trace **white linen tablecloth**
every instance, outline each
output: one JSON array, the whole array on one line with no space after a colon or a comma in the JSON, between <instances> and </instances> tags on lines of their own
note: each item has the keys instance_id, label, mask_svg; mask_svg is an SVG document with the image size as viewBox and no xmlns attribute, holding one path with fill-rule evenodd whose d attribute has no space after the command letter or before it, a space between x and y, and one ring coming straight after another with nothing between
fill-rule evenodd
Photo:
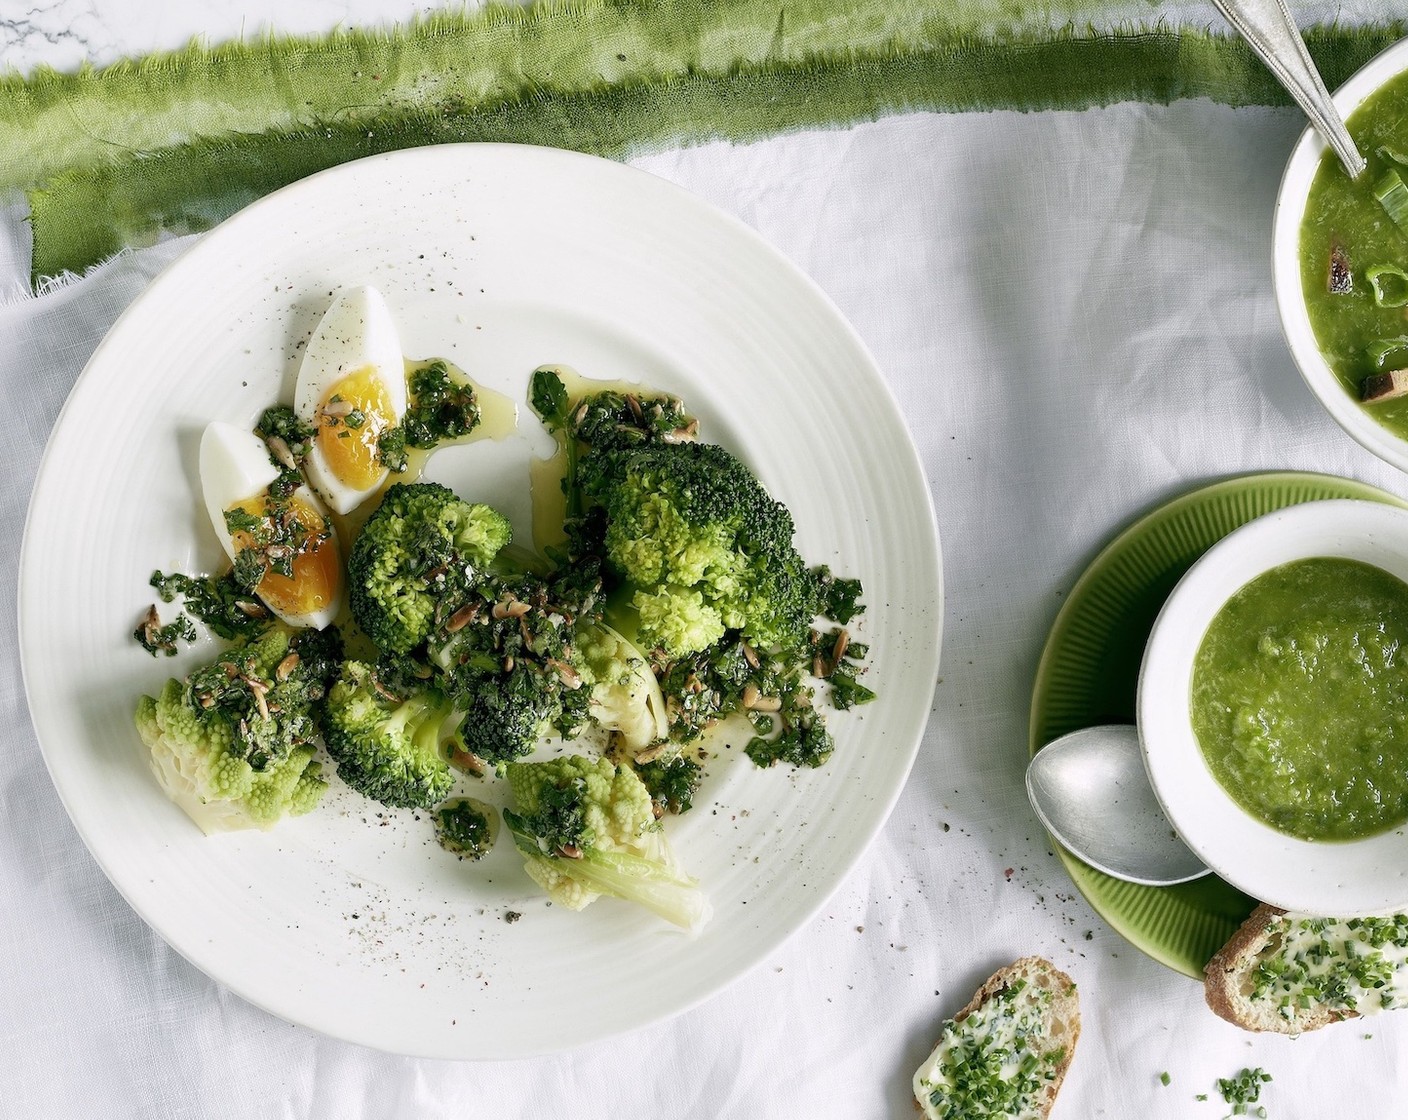
<instances>
[{"instance_id":1,"label":"white linen tablecloth","mask_svg":"<svg viewBox=\"0 0 1408 1120\"><path fill-rule=\"evenodd\" d=\"M914 772L889 823L819 916L752 972L700 1007L664 1024L554 1058L486 1064L410 1060L327 1039L248 1006L185 963L126 906L83 847L48 779L23 700L13 610L0 619L0 1109L4 1117L673 1117L908 1117L911 1076L939 1028L994 968L1024 954L1044 953L1080 983L1085 1030L1056 1117L1224 1117L1214 1080L1258 1064L1274 1076L1262 1097L1272 1119L1402 1115L1408 1082L1408 1016L1340 1026L1297 1040L1243 1034L1206 1010L1200 985L1153 962L1106 927L1074 890L1027 805L1022 781L1032 677L1051 622L1079 572L1116 531L1156 504L1207 480L1259 469L1296 468L1344 474L1408 495L1408 479L1363 452L1323 414L1293 368L1280 333L1269 277L1270 221L1276 182L1302 121L1293 112L1184 103L1043 114L906 115L847 130L810 132L746 146L716 144L636 160L748 222L817 280L859 330L897 393L928 473L943 543L947 592L942 677ZM190 242L177 241L121 256L82 279L33 298L13 294L0 308L0 442L11 464L0 478L0 586L14 588L25 506L43 445L68 389L102 334L146 282ZM17 211L11 215L0 290L17 293L27 270Z\"/></svg>"}]
</instances>

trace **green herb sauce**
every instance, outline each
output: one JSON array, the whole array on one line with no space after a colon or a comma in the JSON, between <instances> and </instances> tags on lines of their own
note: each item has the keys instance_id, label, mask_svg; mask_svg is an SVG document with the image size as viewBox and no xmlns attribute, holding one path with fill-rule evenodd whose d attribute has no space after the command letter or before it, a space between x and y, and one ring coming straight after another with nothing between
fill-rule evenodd
<instances>
[{"instance_id":1,"label":"green herb sauce","mask_svg":"<svg viewBox=\"0 0 1408 1120\"><path fill-rule=\"evenodd\" d=\"M1326 153L1314 175L1301 228L1300 253L1302 284L1311 325L1323 356L1347 392L1358 401L1365 377L1408 366L1408 317L1402 282L1390 272L1379 277L1382 301L1398 306L1379 306L1370 273L1384 267L1408 272L1408 236L1395 224L1373 190L1390 171L1408 179L1408 74L1399 75L1369 97L1350 117L1347 126L1369 165L1360 179L1352 182L1332 152ZM1364 406L1387 430L1408 439L1408 396ZM1348 267L1351 290L1336 293L1330 289L1331 256L1338 249Z\"/></svg>"},{"instance_id":2,"label":"green herb sauce","mask_svg":"<svg viewBox=\"0 0 1408 1120\"><path fill-rule=\"evenodd\" d=\"M1343 559L1319 558L1296 561L1271 570L1241 588L1213 619L1195 658L1191 699L1192 724L1204 757L1221 786L1248 812L1283 832L1308 840L1349 840L1375 834L1408 821L1408 584L1371 565Z\"/></svg>"}]
</instances>

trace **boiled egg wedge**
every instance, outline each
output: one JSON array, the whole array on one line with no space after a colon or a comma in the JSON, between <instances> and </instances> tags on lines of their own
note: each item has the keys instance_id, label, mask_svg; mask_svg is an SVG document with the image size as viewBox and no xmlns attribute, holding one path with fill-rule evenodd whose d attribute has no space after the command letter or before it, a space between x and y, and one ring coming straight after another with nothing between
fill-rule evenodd
<instances>
[{"instance_id":1,"label":"boiled egg wedge","mask_svg":"<svg viewBox=\"0 0 1408 1120\"><path fill-rule=\"evenodd\" d=\"M280 502L271 500L267 489L281 474L271 460L265 443L250 431L217 420L206 428L200 444L199 471L204 501L214 529L232 563L242 550L257 549L267 566L254 593L280 619L291 626L321 629L332 623L342 607L344 580L338 540L324 506L305 484ZM291 569L283 575L277 567Z\"/></svg>"},{"instance_id":2,"label":"boiled egg wedge","mask_svg":"<svg viewBox=\"0 0 1408 1120\"><path fill-rule=\"evenodd\" d=\"M408 403L403 358L396 328L383 297L374 288L363 286L341 291L310 337L297 378L294 405L297 415L317 432L304 466L311 485L334 512L345 516L378 490L390 473L380 457L379 441L382 433L401 424Z\"/></svg>"}]
</instances>

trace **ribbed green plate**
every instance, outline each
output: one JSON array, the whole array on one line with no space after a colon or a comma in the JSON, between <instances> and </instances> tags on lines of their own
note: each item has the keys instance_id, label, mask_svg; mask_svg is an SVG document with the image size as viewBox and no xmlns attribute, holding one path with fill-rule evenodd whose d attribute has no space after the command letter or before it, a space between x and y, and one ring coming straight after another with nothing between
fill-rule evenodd
<instances>
[{"instance_id":1,"label":"ribbed green plate","mask_svg":"<svg viewBox=\"0 0 1408 1120\"><path fill-rule=\"evenodd\" d=\"M1231 478L1188 493L1147 514L1117 536L1083 572L1054 623L1037 672L1032 705L1029 746L1032 754L1061 735L1090 725L1134 723L1138 671L1148 636L1160 608L1182 575L1211 546L1239 526L1263 514L1312 500L1354 498L1408 505L1385 491L1348 479L1310 473L1280 472ZM1094 870L1057 845L1056 850L1075 883L1094 909L1134 946L1173 969L1200 980L1205 964L1255 907L1255 901L1215 876L1169 887L1149 887L1126 883Z\"/></svg>"}]
</instances>

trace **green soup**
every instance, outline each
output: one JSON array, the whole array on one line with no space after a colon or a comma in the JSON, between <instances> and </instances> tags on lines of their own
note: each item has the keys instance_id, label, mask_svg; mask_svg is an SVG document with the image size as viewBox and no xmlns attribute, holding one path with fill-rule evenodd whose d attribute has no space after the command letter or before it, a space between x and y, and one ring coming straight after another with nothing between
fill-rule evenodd
<instances>
[{"instance_id":1,"label":"green soup","mask_svg":"<svg viewBox=\"0 0 1408 1120\"><path fill-rule=\"evenodd\" d=\"M1324 154L1312 182L1300 235L1301 276L1310 322L1324 358L1347 392L1358 401L1368 378L1408 366L1408 281L1395 273L1408 274L1408 236L1397 226L1374 192L1391 171L1408 184L1408 73L1396 77L1372 95L1348 118L1348 128L1369 165L1359 180L1352 182L1332 152ZM1363 406L1382 426L1408 439L1408 395ZM1376 298L1371 274L1376 274L1381 292Z\"/></svg>"},{"instance_id":2,"label":"green soup","mask_svg":"<svg viewBox=\"0 0 1408 1120\"><path fill-rule=\"evenodd\" d=\"M1350 840L1378 833L1408 821L1408 584L1371 565L1343 559L1319 558L1296 561L1271 570L1241 588L1215 616L1195 657L1191 699L1191 719L1202 753L1218 782L1241 807L1280 831L1308 840Z\"/></svg>"}]
</instances>

